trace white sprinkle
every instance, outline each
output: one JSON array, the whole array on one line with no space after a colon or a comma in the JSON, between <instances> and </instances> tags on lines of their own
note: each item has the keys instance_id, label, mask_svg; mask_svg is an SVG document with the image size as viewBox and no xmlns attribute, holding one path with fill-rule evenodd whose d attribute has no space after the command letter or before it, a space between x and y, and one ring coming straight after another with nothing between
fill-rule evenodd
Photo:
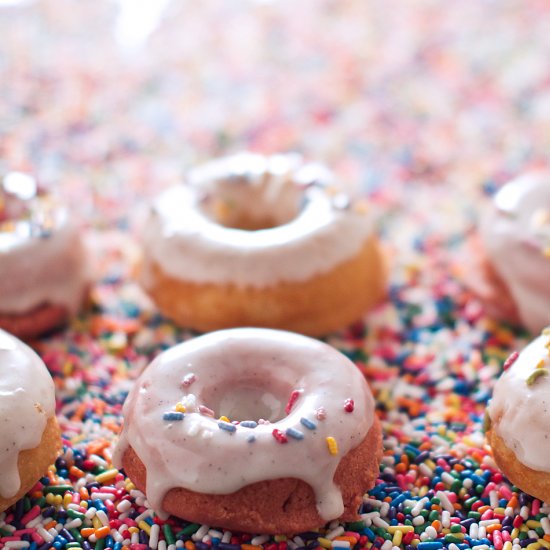
<instances>
[{"instance_id":1,"label":"white sprinkle","mask_svg":"<svg viewBox=\"0 0 550 550\"><path fill-rule=\"evenodd\" d=\"M71 529L80 527L82 524L82 520L79 518L74 518L74 519L66 523L65 526L66 529Z\"/></svg>"},{"instance_id":2,"label":"white sprinkle","mask_svg":"<svg viewBox=\"0 0 550 550\"><path fill-rule=\"evenodd\" d=\"M345 532L345 530L343 526L339 526L328 532L325 536L326 539L331 540L341 535Z\"/></svg>"},{"instance_id":3,"label":"white sprinkle","mask_svg":"<svg viewBox=\"0 0 550 550\"><path fill-rule=\"evenodd\" d=\"M423 525L425 522L425 520L423 516L416 516L418 517L414 517L412 521L413 525L416 526Z\"/></svg>"},{"instance_id":4,"label":"white sprinkle","mask_svg":"<svg viewBox=\"0 0 550 550\"><path fill-rule=\"evenodd\" d=\"M437 532L435 528L430 525L426 528L425 532L429 538L434 539L438 538L437 537Z\"/></svg>"},{"instance_id":5,"label":"white sprinkle","mask_svg":"<svg viewBox=\"0 0 550 550\"><path fill-rule=\"evenodd\" d=\"M449 511L445 510L443 510L442 513L442 521L441 521L443 529L444 528L449 528L451 523L450 520L451 514Z\"/></svg>"},{"instance_id":6,"label":"white sprinkle","mask_svg":"<svg viewBox=\"0 0 550 550\"><path fill-rule=\"evenodd\" d=\"M192 535L192 539L195 541L200 541L208 532L210 528L208 525L203 525ZM137 521L136 519L136 523L138 523Z\"/></svg>"},{"instance_id":7,"label":"white sprinkle","mask_svg":"<svg viewBox=\"0 0 550 550\"><path fill-rule=\"evenodd\" d=\"M50 543L54 540L54 538L44 527L40 526L39 525L36 529L37 533L43 538L45 542Z\"/></svg>"},{"instance_id":8,"label":"white sprinkle","mask_svg":"<svg viewBox=\"0 0 550 550\"><path fill-rule=\"evenodd\" d=\"M229 543L231 539L232 535L232 532L230 531L225 531L223 534L221 541L221 542L225 543Z\"/></svg>"},{"instance_id":9,"label":"white sprinkle","mask_svg":"<svg viewBox=\"0 0 550 550\"><path fill-rule=\"evenodd\" d=\"M388 513L390 508L390 504L387 502L383 502L381 507L380 510L380 515L385 517Z\"/></svg>"},{"instance_id":10,"label":"white sprinkle","mask_svg":"<svg viewBox=\"0 0 550 550\"><path fill-rule=\"evenodd\" d=\"M210 529L208 533L208 535L212 538L216 538L221 539L223 535L224 534L220 531L214 529Z\"/></svg>"},{"instance_id":11,"label":"white sprinkle","mask_svg":"<svg viewBox=\"0 0 550 550\"><path fill-rule=\"evenodd\" d=\"M429 499L425 497L418 501L412 509L411 512L412 516L418 516L422 510L423 510L426 503Z\"/></svg>"},{"instance_id":12,"label":"white sprinkle","mask_svg":"<svg viewBox=\"0 0 550 550\"><path fill-rule=\"evenodd\" d=\"M550 534L550 520L548 517L544 517L540 519L541 526L545 534Z\"/></svg>"},{"instance_id":13,"label":"white sprinkle","mask_svg":"<svg viewBox=\"0 0 550 550\"><path fill-rule=\"evenodd\" d=\"M167 546L166 541L164 540L160 540L158 543L158 550L166 550Z\"/></svg>"},{"instance_id":14,"label":"white sprinkle","mask_svg":"<svg viewBox=\"0 0 550 550\"><path fill-rule=\"evenodd\" d=\"M4 548L13 548L17 549L26 548L30 546L30 543L27 541L8 541L8 542L4 544Z\"/></svg>"},{"instance_id":15,"label":"white sprinkle","mask_svg":"<svg viewBox=\"0 0 550 550\"><path fill-rule=\"evenodd\" d=\"M344 548L346 549L350 548L350 542L348 541L332 541L332 548Z\"/></svg>"},{"instance_id":16,"label":"white sprinkle","mask_svg":"<svg viewBox=\"0 0 550 550\"><path fill-rule=\"evenodd\" d=\"M374 518L373 519L373 523L375 526L380 527L386 529L389 527L389 524L380 517L376 517Z\"/></svg>"},{"instance_id":17,"label":"white sprinkle","mask_svg":"<svg viewBox=\"0 0 550 550\"><path fill-rule=\"evenodd\" d=\"M251 540L251 544L253 545L257 545L258 546L263 544L269 540L269 536L267 535L260 535L255 537L254 536Z\"/></svg>"},{"instance_id":18,"label":"white sprinkle","mask_svg":"<svg viewBox=\"0 0 550 550\"><path fill-rule=\"evenodd\" d=\"M486 527L482 525L479 525L478 536L479 540L480 539L486 538Z\"/></svg>"},{"instance_id":19,"label":"white sprinkle","mask_svg":"<svg viewBox=\"0 0 550 550\"><path fill-rule=\"evenodd\" d=\"M453 506L445 492L441 491L437 491L436 496L440 501L441 506L447 511L450 513L454 513L454 506Z\"/></svg>"},{"instance_id":20,"label":"white sprinkle","mask_svg":"<svg viewBox=\"0 0 550 550\"><path fill-rule=\"evenodd\" d=\"M85 517L89 519L92 519L95 515L97 511L96 508L92 507L85 512Z\"/></svg>"},{"instance_id":21,"label":"white sprinkle","mask_svg":"<svg viewBox=\"0 0 550 550\"><path fill-rule=\"evenodd\" d=\"M530 512L529 508L526 506L522 506L519 514L524 520L527 520L529 516Z\"/></svg>"},{"instance_id":22,"label":"white sprinkle","mask_svg":"<svg viewBox=\"0 0 550 550\"><path fill-rule=\"evenodd\" d=\"M155 523L151 527L149 537L149 546L154 550L158 548L159 537L160 531L160 525L159 525Z\"/></svg>"},{"instance_id":23,"label":"white sprinkle","mask_svg":"<svg viewBox=\"0 0 550 550\"><path fill-rule=\"evenodd\" d=\"M498 524L500 523L500 520L495 518L494 519L490 519L484 520L479 521L478 524L485 527L489 525Z\"/></svg>"},{"instance_id":24,"label":"white sprinkle","mask_svg":"<svg viewBox=\"0 0 550 550\"><path fill-rule=\"evenodd\" d=\"M499 499L498 496L497 491L494 490L489 492L490 505L494 508L498 507L499 503Z\"/></svg>"},{"instance_id":25,"label":"white sprinkle","mask_svg":"<svg viewBox=\"0 0 550 550\"><path fill-rule=\"evenodd\" d=\"M392 544L391 540L387 540L382 544L381 549L382 550L391 550L393 545ZM349 541L348 544L349 546Z\"/></svg>"},{"instance_id":26,"label":"white sprinkle","mask_svg":"<svg viewBox=\"0 0 550 550\"><path fill-rule=\"evenodd\" d=\"M117 510L118 511L122 513L128 511L132 506L131 501L127 499L122 499L118 504L116 508Z\"/></svg>"},{"instance_id":27,"label":"white sprinkle","mask_svg":"<svg viewBox=\"0 0 550 550\"><path fill-rule=\"evenodd\" d=\"M154 515L154 511L151 509L147 509L141 514L136 517L134 521L135 521L137 525L140 521L141 521L153 516Z\"/></svg>"},{"instance_id":28,"label":"white sprinkle","mask_svg":"<svg viewBox=\"0 0 550 550\"><path fill-rule=\"evenodd\" d=\"M106 513L102 510L98 510L96 514L96 516L104 527L109 525L109 520Z\"/></svg>"},{"instance_id":29,"label":"white sprinkle","mask_svg":"<svg viewBox=\"0 0 550 550\"><path fill-rule=\"evenodd\" d=\"M479 525L475 523L472 523L469 530L469 536L473 539L478 539L479 529Z\"/></svg>"}]
</instances>

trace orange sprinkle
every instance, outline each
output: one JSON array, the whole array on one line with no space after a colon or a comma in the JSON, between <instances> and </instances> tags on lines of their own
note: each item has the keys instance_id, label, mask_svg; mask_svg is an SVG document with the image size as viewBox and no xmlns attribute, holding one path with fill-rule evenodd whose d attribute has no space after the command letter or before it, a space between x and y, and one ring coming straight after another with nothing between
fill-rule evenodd
<instances>
[{"instance_id":1,"label":"orange sprinkle","mask_svg":"<svg viewBox=\"0 0 550 550\"><path fill-rule=\"evenodd\" d=\"M262 548L262 547L254 545L246 544L241 544L241 546L242 550L261 550Z\"/></svg>"},{"instance_id":2,"label":"orange sprinkle","mask_svg":"<svg viewBox=\"0 0 550 550\"><path fill-rule=\"evenodd\" d=\"M440 531L441 529L441 522L438 520L434 520L431 525L436 531Z\"/></svg>"},{"instance_id":3,"label":"orange sprinkle","mask_svg":"<svg viewBox=\"0 0 550 550\"><path fill-rule=\"evenodd\" d=\"M79 478L83 477L85 474L84 472L75 466L71 466L69 470L69 474L74 477Z\"/></svg>"},{"instance_id":4,"label":"orange sprinkle","mask_svg":"<svg viewBox=\"0 0 550 550\"><path fill-rule=\"evenodd\" d=\"M109 535L110 531L110 527L106 525L107 526L100 527L102 528L95 529L94 533L98 540L104 538Z\"/></svg>"},{"instance_id":5,"label":"orange sprinkle","mask_svg":"<svg viewBox=\"0 0 550 550\"><path fill-rule=\"evenodd\" d=\"M544 540L548 542L550 542L550 534L545 534L543 537Z\"/></svg>"},{"instance_id":6,"label":"orange sprinkle","mask_svg":"<svg viewBox=\"0 0 550 550\"><path fill-rule=\"evenodd\" d=\"M341 541L345 541L349 542L351 546L354 546L358 541L358 539L354 537L350 536L337 536L339 537L335 537L333 540Z\"/></svg>"},{"instance_id":7,"label":"orange sprinkle","mask_svg":"<svg viewBox=\"0 0 550 550\"><path fill-rule=\"evenodd\" d=\"M184 545L187 550L195 550L195 544L191 541L186 541Z\"/></svg>"},{"instance_id":8,"label":"orange sprinkle","mask_svg":"<svg viewBox=\"0 0 550 550\"><path fill-rule=\"evenodd\" d=\"M82 500L89 500L90 496L89 497L89 493L86 487L81 487L79 491L79 494Z\"/></svg>"},{"instance_id":9,"label":"orange sprinkle","mask_svg":"<svg viewBox=\"0 0 550 550\"><path fill-rule=\"evenodd\" d=\"M501 524L492 524L486 526L486 531L487 533L491 533L494 531L503 529Z\"/></svg>"},{"instance_id":10,"label":"orange sprinkle","mask_svg":"<svg viewBox=\"0 0 550 550\"><path fill-rule=\"evenodd\" d=\"M57 524L57 523L54 519L46 524L44 524L44 528L47 530L48 530L55 527Z\"/></svg>"},{"instance_id":11,"label":"orange sprinkle","mask_svg":"<svg viewBox=\"0 0 550 550\"><path fill-rule=\"evenodd\" d=\"M84 537L88 538L89 537L95 533L95 529L93 528L83 528L82 530L81 528L80 534Z\"/></svg>"}]
</instances>

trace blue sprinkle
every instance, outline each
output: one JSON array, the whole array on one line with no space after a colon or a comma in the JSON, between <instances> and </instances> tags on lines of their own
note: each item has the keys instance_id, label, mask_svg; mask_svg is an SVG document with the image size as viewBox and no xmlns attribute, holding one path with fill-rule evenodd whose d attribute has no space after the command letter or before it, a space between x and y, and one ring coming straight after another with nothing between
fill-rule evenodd
<instances>
[{"instance_id":1,"label":"blue sprinkle","mask_svg":"<svg viewBox=\"0 0 550 550\"><path fill-rule=\"evenodd\" d=\"M286 430L286 435L292 438L297 440L301 440L304 439L304 433L294 428L291 427Z\"/></svg>"},{"instance_id":2,"label":"blue sprinkle","mask_svg":"<svg viewBox=\"0 0 550 550\"><path fill-rule=\"evenodd\" d=\"M247 437L247 441L251 443L252 443L256 440L256 436L253 434L249 434Z\"/></svg>"},{"instance_id":3,"label":"blue sprinkle","mask_svg":"<svg viewBox=\"0 0 550 550\"><path fill-rule=\"evenodd\" d=\"M433 541L431 542L420 542L417 546L417 550L438 550L442 548L443 547L443 543L441 542Z\"/></svg>"},{"instance_id":4,"label":"blue sprinkle","mask_svg":"<svg viewBox=\"0 0 550 550\"><path fill-rule=\"evenodd\" d=\"M257 422L251 420L247 420L246 421L242 421L239 425L246 428L256 428L258 424L257 423Z\"/></svg>"},{"instance_id":5,"label":"blue sprinkle","mask_svg":"<svg viewBox=\"0 0 550 550\"><path fill-rule=\"evenodd\" d=\"M236 426L230 423L223 421L218 421L218 427L221 429L232 433L236 431Z\"/></svg>"},{"instance_id":6,"label":"blue sprinkle","mask_svg":"<svg viewBox=\"0 0 550 550\"><path fill-rule=\"evenodd\" d=\"M300 420L300 423L308 429L312 430L316 429L316 424L308 419L304 417L303 416Z\"/></svg>"},{"instance_id":7,"label":"blue sprinkle","mask_svg":"<svg viewBox=\"0 0 550 550\"><path fill-rule=\"evenodd\" d=\"M163 414L163 420L168 421L182 421L184 418L184 413L180 412L167 412Z\"/></svg>"}]
</instances>

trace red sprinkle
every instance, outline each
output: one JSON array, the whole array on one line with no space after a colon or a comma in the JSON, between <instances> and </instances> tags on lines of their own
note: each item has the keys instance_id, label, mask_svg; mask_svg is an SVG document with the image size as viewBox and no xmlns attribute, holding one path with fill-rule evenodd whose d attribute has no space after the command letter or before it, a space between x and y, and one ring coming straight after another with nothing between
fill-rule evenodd
<instances>
[{"instance_id":1,"label":"red sprinkle","mask_svg":"<svg viewBox=\"0 0 550 550\"><path fill-rule=\"evenodd\" d=\"M349 413L353 412L354 408L354 400L350 398L351 399L346 399L345 403L344 404L344 410Z\"/></svg>"},{"instance_id":2,"label":"red sprinkle","mask_svg":"<svg viewBox=\"0 0 550 550\"><path fill-rule=\"evenodd\" d=\"M515 362L519 356L519 352L518 351L514 351L506 360L504 363L503 368L504 371L508 370Z\"/></svg>"},{"instance_id":3,"label":"red sprinkle","mask_svg":"<svg viewBox=\"0 0 550 550\"><path fill-rule=\"evenodd\" d=\"M291 394L288 402L285 408L285 412L288 416L292 408L298 399L301 393L299 390L293 390Z\"/></svg>"},{"instance_id":4,"label":"red sprinkle","mask_svg":"<svg viewBox=\"0 0 550 550\"><path fill-rule=\"evenodd\" d=\"M274 429L272 432L273 437L280 443L283 444L288 442L288 439L284 432L278 429Z\"/></svg>"}]
</instances>

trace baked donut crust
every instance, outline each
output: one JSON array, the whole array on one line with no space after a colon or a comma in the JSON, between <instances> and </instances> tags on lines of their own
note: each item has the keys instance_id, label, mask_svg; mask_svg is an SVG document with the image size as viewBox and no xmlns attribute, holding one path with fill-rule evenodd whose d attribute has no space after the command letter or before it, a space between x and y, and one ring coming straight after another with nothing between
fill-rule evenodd
<instances>
[{"instance_id":1,"label":"baked donut crust","mask_svg":"<svg viewBox=\"0 0 550 550\"><path fill-rule=\"evenodd\" d=\"M535 470L520 462L513 451L507 446L502 438L498 436L493 426L486 434L487 439L492 449L494 458L498 466L514 485L518 486L521 490L545 502L550 502L550 473Z\"/></svg>"},{"instance_id":2,"label":"baked donut crust","mask_svg":"<svg viewBox=\"0 0 550 550\"><path fill-rule=\"evenodd\" d=\"M357 255L325 273L315 276L307 281L281 282L267 288L239 287L233 284L201 284L172 277L163 271L156 262L151 261L147 274L147 291L164 314L180 325L204 332L239 326L251 326L277 328L317 336L345 327L383 300L386 294L387 267L384 255L376 237L372 235L366 240Z\"/></svg>"},{"instance_id":3,"label":"baked donut crust","mask_svg":"<svg viewBox=\"0 0 550 550\"><path fill-rule=\"evenodd\" d=\"M245 486L232 494L204 494L181 488L172 489L164 496L163 509L171 514L192 522L213 525L219 524L230 530L270 534L299 532L317 528L326 522L318 514L313 489L302 480L291 478L281 478L262 481ZM382 451L382 432L379 420L375 416L373 424L363 441L343 457L336 470L334 480L341 490L344 503L344 512L340 520L353 521L358 519L358 511L364 491L374 485L378 475ZM145 493L147 473L144 465L130 445L123 454L122 463L126 473L139 489Z\"/></svg>"},{"instance_id":4,"label":"baked donut crust","mask_svg":"<svg viewBox=\"0 0 550 550\"><path fill-rule=\"evenodd\" d=\"M28 340L61 327L68 322L69 315L69 311L61 305L45 304L35 308L31 311L19 314L6 314L0 313L0 327L15 336L23 340Z\"/></svg>"},{"instance_id":5,"label":"baked donut crust","mask_svg":"<svg viewBox=\"0 0 550 550\"><path fill-rule=\"evenodd\" d=\"M0 495L0 512L2 512L21 498L32 488L39 478L45 474L49 466L53 464L60 451L61 445L60 430L55 416L48 419L39 445L34 448L21 451L18 457L18 469L21 482L19 491L13 496L9 498L5 498Z\"/></svg>"}]
</instances>

